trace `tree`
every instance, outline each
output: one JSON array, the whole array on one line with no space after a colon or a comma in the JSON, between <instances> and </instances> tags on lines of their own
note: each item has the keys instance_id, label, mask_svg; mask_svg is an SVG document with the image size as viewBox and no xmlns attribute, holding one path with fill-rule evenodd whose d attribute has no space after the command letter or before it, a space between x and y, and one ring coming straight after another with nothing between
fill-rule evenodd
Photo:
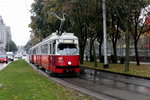
<instances>
[{"instance_id":1,"label":"tree","mask_svg":"<svg viewBox=\"0 0 150 100\"><path fill-rule=\"evenodd\" d=\"M84 0L83 1L77 0L79 2L74 2L70 3L72 4L71 13L70 11L69 15L71 18L70 17L72 27L71 28L73 32L77 35L79 39L80 55L80 63L83 63L84 52L86 43L88 36L88 27L86 23L88 20L86 16L87 15L86 10L84 13L84 9L86 9L86 7L84 7L88 4L84 3Z\"/></svg>"},{"instance_id":2,"label":"tree","mask_svg":"<svg viewBox=\"0 0 150 100\"><path fill-rule=\"evenodd\" d=\"M133 38L134 47L135 49L135 53L137 65L140 65L139 57L138 52L138 42L141 35L142 34L146 33L145 32L144 27L145 27L145 23L142 22L145 16L146 15L142 16L144 15L141 16L141 13L142 9L145 9L147 5L147 3L145 1L141 0L136 0L132 5L132 13L131 11L132 15L131 14L132 18L129 20L131 20L130 29L131 27L130 31L131 29L131 34Z\"/></svg>"},{"instance_id":3,"label":"tree","mask_svg":"<svg viewBox=\"0 0 150 100\"><path fill-rule=\"evenodd\" d=\"M129 71L129 39L130 41L129 36L129 23L131 16L131 9L132 3L135 1L131 0L126 0L128 1L122 0L109 0L113 6L112 6L114 11L115 11L117 15L119 18L119 19L123 26L122 30L126 31L125 32L125 37L126 51L126 58L125 61L126 59L125 66L125 71Z\"/></svg>"},{"instance_id":4,"label":"tree","mask_svg":"<svg viewBox=\"0 0 150 100\"><path fill-rule=\"evenodd\" d=\"M9 51L13 52L16 52L18 49L15 43L11 40L7 42L6 48L6 52L11 52Z\"/></svg>"},{"instance_id":5,"label":"tree","mask_svg":"<svg viewBox=\"0 0 150 100\"><path fill-rule=\"evenodd\" d=\"M109 13L107 17L108 21L107 19L108 34L109 37L112 43L113 47L113 56L112 54L113 60L112 58L113 62L112 60L113 63L117 63L117 48L116 50L117 46L117 42L120 37L120 28L122 25L120 22L119 18L114 10L112 6L113 6L112 3L107 2L108 5L107 10ZM110 11L112 12L109 12Z\"/></svg>"},{"instance_id":6,"label":"tree","mask_svg":"<svg viewBox=\"0 0 150 100\"><path fill-rule=\"evenodd\" d=\"M34 32L35 37L39 37L44 38L47 36L47 28L45 18L45 16L43 12L44 2L43 0L36 0L32 5L31 14L32 12L31 20L32 20L30 24L29 23L29 27L33 28L32 29L33 34Z\"/></svg>"},{"instance_id":7,"label":"tree","mask_svg":"<svg viewBox=\"0 0 150 100\"><path fill-rule=\"evenodd\" d=\"M129 69L129 46L130 48L129 43L131 42L129 38L129 34L132 34L134 40L135 52L136 52L137 64L139 64L138 57L137 47L137 43L142 32L141 30L143 28L141 27L140 31L139 28L141 22L140 19L141 11L145 6L145 1L147 0L126 0L128 1L120 0L112 0L114 1L110 0L112 1L111 4L113 4L113 9L116 13L119 18L119 19L122 24L124 26L120 28L125 32L125 36L126 50L126 56L125 71L128 71Z\"/></svg>"}]
</instances>

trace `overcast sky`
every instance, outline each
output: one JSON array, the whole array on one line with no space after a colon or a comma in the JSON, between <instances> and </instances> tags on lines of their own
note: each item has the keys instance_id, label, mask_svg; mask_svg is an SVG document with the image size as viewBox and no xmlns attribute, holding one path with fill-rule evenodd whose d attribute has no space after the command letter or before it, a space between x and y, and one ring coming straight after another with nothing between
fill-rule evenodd
<instances>
[{"instance_id":1,"label":"overcast sky","mask_svg":"<svg viewBox=\"0 0 150 100\"><path fill-rule=\"evenodd\" d=\"M31 9L31 4L32 4L34 0L0 0L0 14L2 17L6 26L10 26L11 28L12 39L16 44L17 45L25 45L30 38L30 32L28 31L32 30L28 27L28 25L30 22L30 18L31 14L29 10Z\"/></svg>"}]
</instances>

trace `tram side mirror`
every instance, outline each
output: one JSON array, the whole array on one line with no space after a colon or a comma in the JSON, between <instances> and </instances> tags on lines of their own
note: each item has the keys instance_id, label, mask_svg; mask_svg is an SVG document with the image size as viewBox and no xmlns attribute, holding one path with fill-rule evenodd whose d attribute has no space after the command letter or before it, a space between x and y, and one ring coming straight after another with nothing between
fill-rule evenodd
<instances>
[{"instance_id":1,"label":"tram side mirror","mask_svg":"<svg viewBox=\"0 0 150 100\"><path fill-rule=\"evenodd\" d=\"M78 44L78 39L77 41L76 39L74 43Z\"/></svg>"},{"instance_id":2,"label":"tram side mirror","mask_svg":"<svg viewBox=\"0 0 150 100\"><path fill-rule=\"evenodd\" d=\"M59 42L63 42L63 39L60 39Z\"/></svg>"}]
</instances>

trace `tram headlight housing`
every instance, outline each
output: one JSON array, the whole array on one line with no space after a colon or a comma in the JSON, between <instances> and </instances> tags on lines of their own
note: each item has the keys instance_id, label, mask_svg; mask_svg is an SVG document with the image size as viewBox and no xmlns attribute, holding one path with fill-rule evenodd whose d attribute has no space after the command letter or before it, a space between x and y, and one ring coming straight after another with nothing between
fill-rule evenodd
<instances>
[{"instance_id":1,"label":"tram headlight housing","mask_svg":"<svg viewBox=\"0 0 150 100\"><path fill-rule=\"evenodd\" d=\"M71 61L68 61L68 65L71 65L72 64Z\"/></svg>"}]
</instances>

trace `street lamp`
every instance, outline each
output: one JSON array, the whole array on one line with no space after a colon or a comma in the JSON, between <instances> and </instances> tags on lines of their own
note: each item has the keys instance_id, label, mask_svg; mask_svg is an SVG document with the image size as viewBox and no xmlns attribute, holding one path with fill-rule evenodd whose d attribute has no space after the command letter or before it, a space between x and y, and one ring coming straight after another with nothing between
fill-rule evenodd
<instances>
[{"instance_id":1,"label":"street lamp","mask_svg":"<svg viewBox=\"0 0 150 100\"><path fill-rule=\"evenodd\" d=\"M109 66L108 64L107 51L107 44L106 46L107 43L106 38L107 40L106 31L106 0L102 0L103 14L103 31L104 45L104 63L103 67L106 68L110 67Z\"/></svg>"},{"instance_id":2,"label":"street lamp","mask_svg":"<svg viewBox=\"0 0 150 100\"><path fill-rule=\"evenodd\" d=\"M7 49L9 53L9 40L8 41L8 46L7 44L8 48L8 49Z\"/></svg>"}]
</instances>

